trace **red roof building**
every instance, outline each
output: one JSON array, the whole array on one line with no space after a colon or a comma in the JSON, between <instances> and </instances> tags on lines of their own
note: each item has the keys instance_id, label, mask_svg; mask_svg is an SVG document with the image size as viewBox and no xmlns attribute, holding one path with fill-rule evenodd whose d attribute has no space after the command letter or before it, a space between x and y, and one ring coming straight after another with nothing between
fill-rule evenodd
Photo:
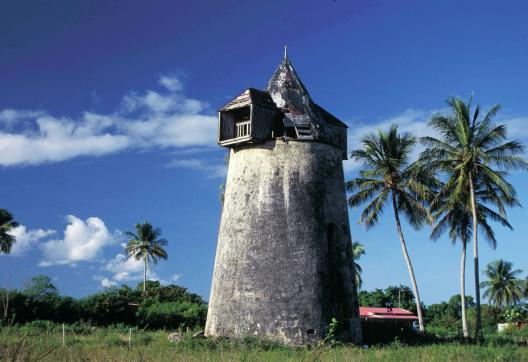
<instances>
[{"instance_id":1,"label":"red roof building","mask_svg":"<svg viewBox=\"0 0 528 362\"><path fill-rule=\"evenodd\" d=\"M418 319L413 313L407 310L399 308L383 307L360 307L360 314L363 330L363 337L364 343L371 344L380 343L384 343L392 341L396 338L404 338L413 332L415 323Z\"/></svg>"},{"instance_id":2,"label":"red roof building","mask_svg":"<svg viewBox=\"0 0 528 362\"><path fill-rule=\"evenodd\" d=\"M365 307L360 307L360 318L367 320L377 319L390 320L406 320L413 321L418 319L413 313L407 310L399 308L395 308Z\"/></svg>"}]
</instances>

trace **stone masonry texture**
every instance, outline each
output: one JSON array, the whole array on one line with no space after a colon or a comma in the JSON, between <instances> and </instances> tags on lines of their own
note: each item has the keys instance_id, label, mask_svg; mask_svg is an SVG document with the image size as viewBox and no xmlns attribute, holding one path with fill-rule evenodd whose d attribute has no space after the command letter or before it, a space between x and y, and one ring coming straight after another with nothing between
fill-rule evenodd
<instances>
[{"instance_id":1,"label":"stone masonry texture","mask_svg":"<svg viewBox=\"0 0 528 362\"><path fill-rule=\"evenodd\" d=\"M323 143L276 139L260 144L248 144L231 150L224 203L219 231L214 273L205 333L208 336L222 336L233 337L256 336L281 342L288 345L302 345L315 343L326 335L331 318L336 318L338 322L337 338L356 343L362 342L351 247L351 241L342 162L342 151L337 147Z\"/></svg>"}]
</instances>

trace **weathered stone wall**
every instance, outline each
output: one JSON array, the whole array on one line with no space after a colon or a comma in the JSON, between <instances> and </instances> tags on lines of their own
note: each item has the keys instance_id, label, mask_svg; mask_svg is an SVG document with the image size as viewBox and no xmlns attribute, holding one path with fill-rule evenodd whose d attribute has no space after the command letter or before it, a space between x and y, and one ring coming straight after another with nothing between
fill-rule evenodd
<instances>
[{"instance_id":1,"label":"weathered stone wall","mask_svg":"<svg viewBox=\"0 0 528 362\"><path fill-rule=\"evenodd\" d=\"M360 342L361 334L356 291L353 281L353 268L341 149L324 143L274 140L260 145L251 145L231 151L224 204L219 232L214 274L205 334L209 336L240 336L253 335L274 339L293 345L312 343L325 336L330 318L336 317L340 323L340 337L355 342Z\"/></svg>"}]
</instances>

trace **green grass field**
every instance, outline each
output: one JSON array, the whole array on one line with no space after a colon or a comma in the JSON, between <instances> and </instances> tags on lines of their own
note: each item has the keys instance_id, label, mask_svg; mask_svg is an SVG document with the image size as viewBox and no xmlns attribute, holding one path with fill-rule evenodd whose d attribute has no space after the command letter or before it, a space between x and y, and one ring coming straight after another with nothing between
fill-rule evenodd
<instances>
[{"instance_id":1,"label":"green grass field","mask_svg":"<svg viewBox=\"0 0 528 362\"><path fill-rule=\"evenodd\" d=\"M168 331L141 331L133 328L130 349L128 343L128 331L124 328L95 328L91 330L75 331L68 327L65 336L65 346L62 342L62 332L55 329L51 331L19 328L3 328L0 333L0 360L5 361L379 361L528 361L528 348L508 343L501 345L465 345L454 343L419 346L407 346L395 343L389 345L364 348L349 346L340 346L316 348L289 348L268 342L262 342L252 339L237 341L205 339L193 339L189 337L178 343L172 343L167 340Z\"/></svg>"}]
</instances>

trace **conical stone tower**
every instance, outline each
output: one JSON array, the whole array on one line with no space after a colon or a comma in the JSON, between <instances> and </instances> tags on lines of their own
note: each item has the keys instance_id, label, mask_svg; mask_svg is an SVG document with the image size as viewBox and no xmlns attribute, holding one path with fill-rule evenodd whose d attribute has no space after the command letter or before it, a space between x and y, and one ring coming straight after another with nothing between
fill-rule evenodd
<instances>
[{"instance_id":1,"label":"conical stone tower","mask_svg":"<svg viewBox=\"0 0 528 362\"><path fill-rule=\"evenodd\" d=\"M347 156L346 125L314 103L286 55L263 91L250 88L219 110L219 145L231 148L224 202L219 232L213 280L205 333L209 336L225 336L230 337L259 336L292 345L310 344L325 337L332 317L339 322L338 338L360 344L361 332L351 247L351 240L342 162Z\"/></svg>"}]
</instances>

